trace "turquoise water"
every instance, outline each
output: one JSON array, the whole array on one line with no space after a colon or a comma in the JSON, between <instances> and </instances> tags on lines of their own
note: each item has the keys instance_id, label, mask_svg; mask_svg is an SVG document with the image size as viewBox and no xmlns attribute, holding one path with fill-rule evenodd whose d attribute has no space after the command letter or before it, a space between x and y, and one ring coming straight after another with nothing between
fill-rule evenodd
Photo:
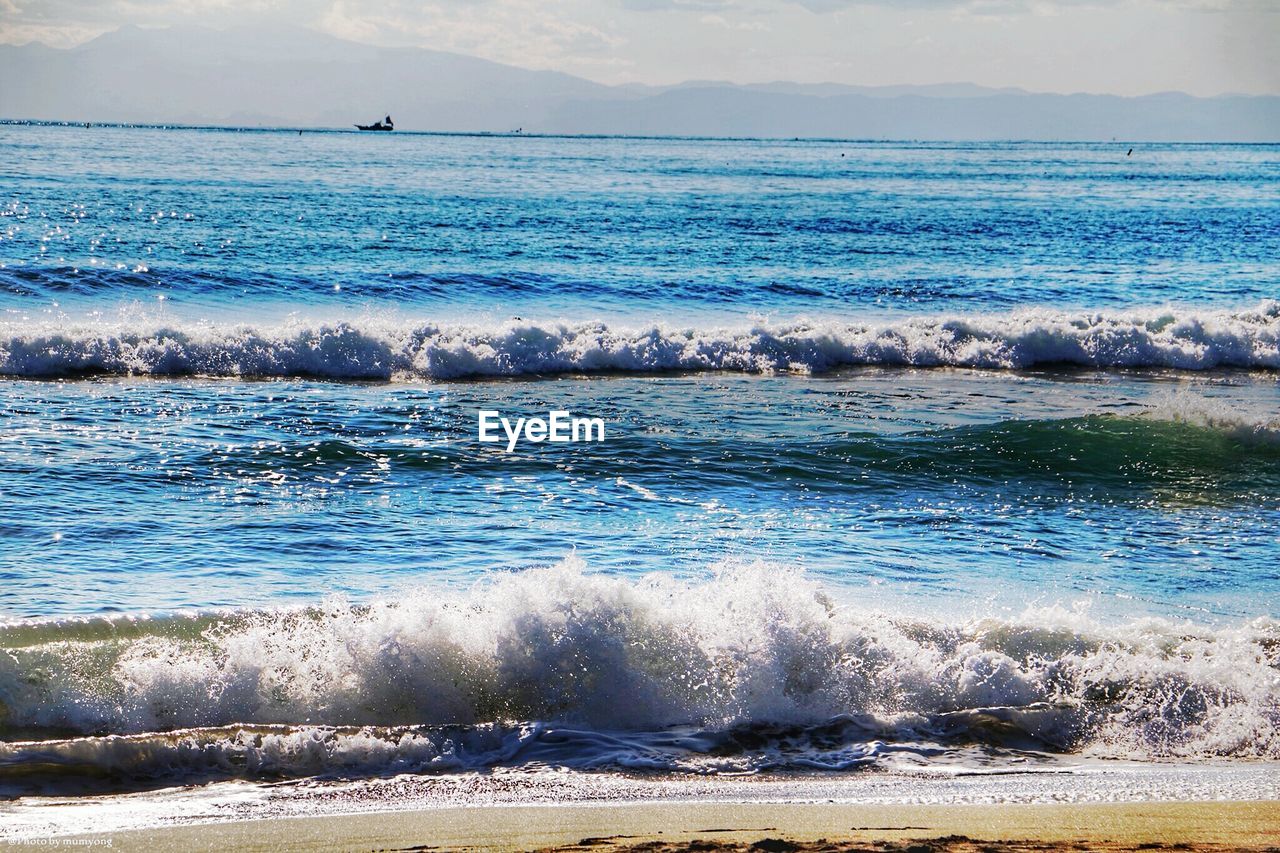
<instances>
[{"instance_id":1,"label":"turquoise water","mask_svg":"<svg viewBox=\"0 0 1280 853\"><path fill-rule=\"evenodd\" d=\"M535 138L0 126L0 648L0 778L45 779L91 758L66 735L137 737L138 755L112 754L113 779L309 775L339 766L369 773L535 763L713 770L803 765L845 769L902 760L1008 761L1011 750L1137 758L1278 758L1280 624L1280 146L1005 145ZM559 409L605 420L602 443L522 445L512 454L475 436L480 409L531 417ZM745 739L742 726L796 726ZM359 737L332 726L375 726Z\"/></svg>"}]
</instances>

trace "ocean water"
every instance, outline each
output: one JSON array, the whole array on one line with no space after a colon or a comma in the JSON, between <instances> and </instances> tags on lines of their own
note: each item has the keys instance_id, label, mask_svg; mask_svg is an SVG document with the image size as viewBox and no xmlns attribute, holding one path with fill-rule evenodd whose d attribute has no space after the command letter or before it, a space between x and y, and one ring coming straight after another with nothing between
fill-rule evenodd
<instances>
[{"instance_id":1,"label":"ocean water","mask_svg":"<svg viewBox=\"0 0 1280 853\"><path fill-rule=\"evenodd\" d=\"M1257 781L1280 755L1280 146L878 144L826 141L541 138L7 125L0 127L0 784L8 796L135 790L160 786L470 773L622 772L678 786L683 774L1072 772L1120 760L1138 768L1211 767ZM605 421L605 441L504 447L476 440L479 410L529 417L560 409Z\"/></svg>"}]
</instances>

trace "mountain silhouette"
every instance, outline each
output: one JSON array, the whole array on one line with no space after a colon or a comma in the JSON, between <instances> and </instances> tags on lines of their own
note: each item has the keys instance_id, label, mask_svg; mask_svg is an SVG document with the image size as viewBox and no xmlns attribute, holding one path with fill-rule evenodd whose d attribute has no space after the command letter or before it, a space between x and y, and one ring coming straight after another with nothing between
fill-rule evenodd
<instances>
[{"instance_id":1,"label":"mountain silhouette","mask_svg":"<svg viewBox=\"0 0 1280 853\"><path fill-rule=\"evenodd\" d=\"M504 131L521 126L526 133L614 134L964 140L1015 139L1039 140L1280 141L1280 96L1192 97L1178 92L1136 97L1040 94L957 83L922 86L863 87L834 84L690 82L668 87L636 85L608 86L560 72L525 69L468 56L418 48L385 48L355 43L305 29L211 29L200 27L149 29L128 26L67 50L40 45L0 46L0 119L344 128L392 113L400 130Z\"/></svg>"}]
</instances>

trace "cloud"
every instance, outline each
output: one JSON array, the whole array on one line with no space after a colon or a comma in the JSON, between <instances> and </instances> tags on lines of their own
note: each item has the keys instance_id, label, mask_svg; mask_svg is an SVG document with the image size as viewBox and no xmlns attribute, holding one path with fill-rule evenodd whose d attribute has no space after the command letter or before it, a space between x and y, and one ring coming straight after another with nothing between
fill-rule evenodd
<instances>
[{"instance_id":1,"label":"cloud","mask_svg":"<svg viewBox=\"0 0 1280 853\"><path fill-rule=\"evenodd\" d=\"M112 30L124 25L160 26L187 23L231 25L240 22L270 18L288 20L319 7L319 0L6 0L10 8L0 20L0 41L11 41L9 31L18 27L73 30L78 29Z\"/></svg>"},{"instance_id":2,"label":"cloud","mask_svg":"<svg viewBox=\"0 0 1280 853\"><path fill-rule=\"evenodd\" d=\"M626 41L610 29L581 20L572 3L556 0L439 0L432 2L350 2L335 0L316 18L316 27L333 35L369 43L408 44L463 53L535 68L617 63L617 58L607 55Z\"/></svg>"},{"instance_id":3,"label":"cloud","mask_svg":"<svg viewBox=\"0 0 1280 853\"><path fill-rule=\"evenodd\" d=\"M663 11L714 12L729 9L739 5L733 0L618 0L619 4L626 10L645 12L650 11Z\"/></svg>"},{"instance_id":4,"label":"cloud","mask_svg":"<svg viewBox=\"0 0 1280 853\"><path fill-rule=\"evenodd\" d=\"M487 0L189 0L0 0L0 42L15 43L36 40L57 46L69 46L125 24L156 26L194 24L223 28L234 26L289 25L315 28L346 39L384 45L413 45L472 54L531 67L623 64L627 61L608 54L626 41L618 32L582 13L592 0L587 0Z\"/></svg>"},{"instance_id":5,"label":"cloud","mask_svg":"<svg viewBox=\"0 0 1280 853\"><path fill-rule=\"evenodd\" d=\"M745 31L768 31L769 27L764 22L757 20L744 21L740 20L731 20L719 14L704 14L698 19L701 24L730 30Z\"/></svg>"},{"instance_id":6,"label":"cloud","mask_svg":"<svg viewBox=\"0 0 1280 853\"><path fill-rule=\"evenodd\" d=\"M663 11L712 12L730 9L759 13L791 6L801 7L811 12L822 14L859 7L879 7L904 12L968 10L977 12L1010 14L1044 12L1056 9L1081 8L1108 8L1122 6L1147 6L1154 10L1261 11L1280 11L1280 5L1271 0L759 0L753 3L742 0L616 0L622 7L636 11Z\"/></svg>"},{"instance_id":7,"label":"cloud","mask_svg":"<svg viewBox=\"0 0 1280 853\"><path fill-rule=\"evenodd\" d=\"M868 85L965 81L1042 90L1142 92L1178 89L1204 94L1227 91L1280 92L1280 76L1273 55L1280 36L1280 3L1275 0L0 0L0 43L42 42L65 48L121 26L306 27L351 40L384 46L416 46L468 54L525 67L564 70L605 82L672 83L688 79L832 81Z\"/></svg>"}]
</instances>

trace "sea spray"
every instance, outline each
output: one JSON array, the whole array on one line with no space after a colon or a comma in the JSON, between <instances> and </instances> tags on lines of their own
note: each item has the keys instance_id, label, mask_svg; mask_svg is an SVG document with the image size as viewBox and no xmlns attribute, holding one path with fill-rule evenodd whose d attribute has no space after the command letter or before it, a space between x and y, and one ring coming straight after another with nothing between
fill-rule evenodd
<instances>
[{"instance_id":1,"label":"sea spray","mask_svg":"<svg viewBox=\"0 0 1280 853\"><path fill-rule=\"evenodd\" d=\"M276 327L140 321L9 320L0 324L0 374L19 376L63 376L83 373L268 377L281 376L363 379L429 378L433 379L580 372L724 371L760 373L783 371L818 372L856 365L958 366L1014 370L1053 363L1098 368L1280 368L1280 301L1241 310L1156 309L1103 312L1028 310L1005 314L911 317L871 324L834 319L742 326L614 326L600 322L530 322L514 320L490 325L441 324L371 319L314 323L299 321Z\"/></svg>"},{"instance_id":2,"label":"sea spray","mask_svg":"<svg viewBox=\"0 0 1280 853\"><path fill-rule=\"evenodd\" d=\"M789 726L794 738L843 718L841 742L978 743L1146 760L1169 757L1280 758L1280 625L1266 618L1217 629L1156 619L1104 625L1060 606L1030 610L1015 618L951 622L902 618L868 607L853 593L841 597L795 571L759 565L726 569L710 578L686 581L654 576L629 580L592 574L572 557L557 566L497 576L466 591L428 589L360 606L331 601L322 606L170 616L141 621L106 618L14 623L0 627L0 694L6 732L136 735L202 727L278 725L312 727L510 726L520 720L587 732L661 732L672 726L691 727L691 750L706 733Z\"/></svg>"}]
</instances>

